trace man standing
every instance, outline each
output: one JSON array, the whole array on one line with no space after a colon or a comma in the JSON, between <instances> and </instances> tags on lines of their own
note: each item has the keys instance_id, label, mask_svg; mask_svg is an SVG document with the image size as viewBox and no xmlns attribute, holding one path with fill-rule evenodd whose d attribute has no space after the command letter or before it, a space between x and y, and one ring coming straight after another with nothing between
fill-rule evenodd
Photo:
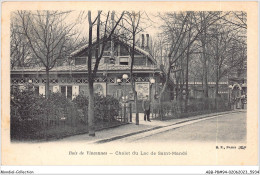
<instances>
[{"instance_id":1,"label":"man standing","mask_svg":"<svg viewBox=\"0 0 260 175\"><path fill-rule=\"evenodd\" d=\"M144 111L144 119L146 122L146 117L148 121L151 122L150 119L150 101L148 97L148 94L144 100L143 99L142 107Z\"/></svg>"}]
</instances>

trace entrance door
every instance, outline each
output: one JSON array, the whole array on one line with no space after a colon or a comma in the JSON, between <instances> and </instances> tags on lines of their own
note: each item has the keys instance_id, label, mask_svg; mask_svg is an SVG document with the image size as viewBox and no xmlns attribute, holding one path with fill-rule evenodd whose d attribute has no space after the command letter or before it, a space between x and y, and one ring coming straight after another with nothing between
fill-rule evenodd
<instances>
[{"instance_id":1,"label":"entrance door","mask_svg":"<svg viewBox=\"0 0 260 175\"><path fill-rule=\"evenodd\" d=\"M66 86L61 86L61 91L62 95L66 96Z\"/></svg>"},{"instance_id":2,"label":"entrance door","mask_svg":"<svg viewBox=\"0 0 260 175\"><path fill-rule=\"evenodd\" d=\"M67 86L67 98L72 99L72 86Z\"/></svg>"},{"instance_id":3,"label":"entrance door","mask_svg":"<svg viewBox=\"0 0 260 175\"><path fill-rule=\"evenodd\" d=\"M39 86L34 86L34 90L35 94L39 95Z\"/></svg>"}]
</instances>

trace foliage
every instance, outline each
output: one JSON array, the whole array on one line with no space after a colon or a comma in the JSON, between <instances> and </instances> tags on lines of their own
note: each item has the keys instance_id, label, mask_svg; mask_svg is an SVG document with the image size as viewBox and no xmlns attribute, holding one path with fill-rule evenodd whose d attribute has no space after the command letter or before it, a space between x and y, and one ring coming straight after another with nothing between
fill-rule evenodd
<instances>
[{"instance_id":1,"label":"foliage","mask_svg":"<svg viewBox=\"0 0 260 175\"><path fill-rule=\"evenodd\" d=\"M187 110L185 113L185 101L183 100L177 100L179 101L174 100L170 102L161 102L161 107L159 103L154 103L153 108L154 112L157 114L161 113L163 117L178 118L178 117L184 115L182 114L197 113L202 113L207 111L212 112L230 110L229 105L225 99L221 98L214 99L208 98L202 98L198 99L189 99L189 102L187 106Z\"/></svg>"},{"instance_id":2,"label":"foliage","mask_svg":"<svg viewBox=\"0 0 260 175\"><path fill-rule=\"evenodd\" d=\"M35 91L27 87L26 86L25 90L21 90L17 87L13 87L11 91L11 110L17 110L15 111L19 113L15 116L27 117L29 116L26 116L22 115L23 111L33 112L35 114L45 113L47 111L52 111L58 109L64 110L70 108L74 108L73 103L60 93L52 93L48 99L41 95L36 94Z\"/></svg>"},{"instance_id":3,"label":"foliage","mask_svg":"<svg viewBox=\"0 0 260 175\"><path fill-rule=\"evenodd\" d=\"M27 117L29 116L20 115L24 112L22 111L39 111L42 109L42 105L45 99L43 96L35 94L34 91L30 90L21 90L17 87L13 86L11 90L11 100L10 105L11 103L11 117L13 116L14 112L17 114L16 117Z\"/></svg>"},{"instance_id":4,"label":"foliage","mask_svg":"<svg viewBox=\"0 0 260 175\"><path fill-rule=\"evenodd\" d=\"M96 121L102 120L105 121L109 121L113 120L115 116L118 116L119 106L119 101L115 98L111 96L100 96L96 94L95 93L94 100L95 104L94 107L95 117ZM88 97L82 95L78 95L73 101L79 109L83 111L83 112L87 119L88 111Z\"/></svg>"},{"instance_id":5,"label":"foliage","mask_svg":"<svg viewBox=\"0 0 260 175\"><path fill-rule=\"evenodd\" d=\"M88 97L80 95L73 100L69 100L63 95L59 93L51 93L48 99L35 93L32 88L27 86L24 90L21 90L17 87L11 87L11 140L34 140L63 137L69 135L88 132L87 122L88 112ZM95 99L96 125L97 129L118 125L118 121L114 120L120 109L118 100L110 96L104 97L95 95Z\"/></svg>"},{"instance_id":6,"label":"foliage","mask_svg":"<svg viewBox=\"0 0 260 175\"><path fill-rule=\"evenodd\" d=\"M11 138L22 139L30 137L34 138L35 137L40 138L45 136L38 133L44 133L51 129L55 126L62 126L60 125L71 127L82 123L74 104L69 100L65 97L58 93L52 93L48 99L40 95L36 94L34 90L27 86L24 90L20 90L20 89L16 87L12 87L11 92ZM53 130L50 134L54 135L60 133Z\"/></svg>"}]
</instances>

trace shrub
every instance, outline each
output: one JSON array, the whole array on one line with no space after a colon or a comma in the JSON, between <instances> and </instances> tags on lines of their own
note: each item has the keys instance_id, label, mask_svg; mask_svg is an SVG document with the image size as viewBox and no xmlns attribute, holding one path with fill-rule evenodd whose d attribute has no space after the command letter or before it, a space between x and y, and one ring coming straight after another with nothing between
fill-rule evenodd
<instances>
[{"instance_id":1,"label":"shrub","mask_svg":"<svg viewBox=\"0 0 260 175\"><path fill-rule=\"evenodd\" d=\"M43 137L42 133L46 132L55 126L56 127L62 124L64 128L65 125L70 126L74 126L81 123L77 109L73 103L68 99L59 93L51 93L48 99L45 98L41 95L36 94L33 90L27 89L21 91L17 88L13 88L11 92L11 137L14 138L14 137L19 139L27 137L31 138L38 138ZM51 134L55 135L59 132Z\"/></svg>"},{"instance_id":2,"label":"shrub","mask_svg":"<svg viewBox=\"0 0 260 175\"><path fill-rule=\"evenodd\" d=\"M114 120L117 115L118 117L118 115L120 108L119 101L115 98L111 96L100 96L96 94L95 93L94 100L94 109L95 117L96 121L101 121L99 120L105 121L109 121ZM88 97L82 95L78 95L73 101L79 109L83 111L85 117L87 120L88 110Z\"/></svg>"},{"instance_id":3,"label":"shrub","mask_svg":"<svg viewBox=\"0 0 260 175\"><path fill-rule=\"evenodd\" d=\"M45 102L45 98L43 96L35 94L34 91L31 91L27 90L21 91L17 88L11 90L11 117L17 117L21 119L26 119L29 117L33 117L29 115L26 115L26 111L28 114L28 111L32 111L36 113L42 113L40 112L44 110L42 107L44 105L41 105Z\"/></svg>"},{"instance_id":4,"label":"shrub","mask_svg":"<svg viewBox=\"0 0 260 175\"><path fill-rule=\"evenodd\" d=\"M11 97L12 95L11 104L11 111L17 110L16 111L16 116L20 116L23 120L29 117L39 117L39 114L46 114L44 115L50 114L50 115L46 117L54 117L53 115L54 111L59 110L64 111L68 111L68 109L72 109L75 108L73 103L68 99L60 93L51 93L48 99L45 98L41 95L36 94L34 91L27 90L21 91L17 89L13 91L12 90Z\"/></svg>"},{"instance_id":5,"label":"shrub","mask_svg":"<svg viewBox=\"0 0 260 175\"><path fill-rule=\"evenodd\" d=\"M88 97L80 95L73 100L68 99L60 93L51 93L48 99L45 98L41 95L36 94L33 90L28 88L22 91L17 88L12 88L11 93L11 139L17 139L19 140L26 139L26 140L56 137L62 137L66 135L74 134L88 131L87 125ZM95 95L95 109L96 122L99 122L97 127L101 128L107 126L113 125L113 122L104 122L107 124L103 126L103 123L98 121L109 121L114 120L114 116L118 116L119 109L120 109L118 100L110 96L104 97L99 96Z\"/></svg>"},{"instance_id":6,"label":"shrub","mask_svg":"<svg viewBox=\"0 0 260 175\"><path fill-rule=\"evenodd\" d=\"M162 115L164 117L165 117L169 116L175 118L173 117L177 117L182 116L179 114L192 113L203 113L213 111L222 111L229 110L229 106L227 100L220 98L214 99L208 98L206 99L203 98L199 99L190 99L188 102L187 107L187 111L185 111L185 100L175 100L168 102L162 102L160 107L159 103L154 103L153 107L153 111L155 114L159 114L160 111ZM161 112L160 110L161 108Z\"/></svg>"},{"instance_id":7,"label":"shrub","mask_svg":"<svg viewBox=\"0 0 260 175\"><path fill-rule=\"evenodd\" d=\"M84 120L84 123L87 123L88 119L87 117L88 115L88 97L81 95L79 95L75 98L74 98L72 102L74 103L77 108L78 112L79 111L81 119L82 119L83 122Z\"/></svg>"}]
</instances>

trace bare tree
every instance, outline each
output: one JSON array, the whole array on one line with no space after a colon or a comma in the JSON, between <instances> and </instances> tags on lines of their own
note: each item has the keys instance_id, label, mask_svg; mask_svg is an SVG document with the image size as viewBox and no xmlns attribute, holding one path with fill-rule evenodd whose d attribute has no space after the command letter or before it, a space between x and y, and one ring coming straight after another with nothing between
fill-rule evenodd
<instances>
[{"instance_id":1,"label":"bare tree","mask_svg":"<svg viewBox=\"0 0 260 175\"><path fill-rule=\"evenodd\" d=\"M238 41L234 39L236 37L232 35L232 31L229 30L221 25L217 25L214 30L214 36L213 34L211 38L212 38L210 43L209 44L212 55L214 59L214 65L215 65L214 69L216 76L216 98L218 95L218 84L221 79L235 69L239 69L241 65L243 66L244 61L246 58L246 49L245 45L240 42L236 42Z\"/></svg>"},{"instance_id":2,"label":"bare tree","mask_svg":"<svg viewBox=\"0 0 260 175\"><path fill-rule=\"evenodd\" d=\"M166 77L165 82L161 91L159 95L159 103L161 103L161 98L163 93L168 85L169 79L172 75L172 72L175 71L174 67L178 66L181 68L178 73L173 73L178 76L176 78L177 87L176 93L177 93L183 90L184 83L186 83L186 96L185 105L187 110L187 103L189 96L188 92L189 70L189 63L191 55L196 52L201 54L202 61L203 79L204 95L207 99L208 95L208 66L209 66L207 53L208 31L212 26L217 21L223 18L227 14L217 15L221 12L189 12L172 13L167 13L158 15L163 22L162 29L164 36L169 44L171 49L168 49L167 60L169 67L166 66L164 70ZM178 88L179 84L180 84L180 91ZM182 93L179 94L182 95Z\"/></svg>"},{"instance_id":3,"label":"bare tree","mask_svg":"<svg viewBox=\"0 0 260 175\"><path fill-rule=\"evenodd\" d=\"M10 29L11 34L10 39L10 51L11 65L11 69L12 69L17 66L18 67L24 67L28 66L31 61L30 56L31 58L31 54L29 50L29 44L21 33L20 29L17 26L16 20L13 18L12 17Z\"/></svg>"},{"instance_id":4,"label":"bare tree","mask_svg":"<svg viewBox=\"0 0 260 175\"><path fill-rule=\"evenodd\" d=\"M165 82L161 91L159 95L159 102L161 105L161 98L165 90L168 85L169 79L171 75L171 69L178 64L177 64L179 59L183 60L185 52L187 52L187 48L189 50L190 47L198 37L199 35L202 31L202 29L198 31L194 30L195 26L193 26L197 23L191 21L194 17L194 12L183 12L179 13L168 13L159 17L164 21L164 23L162 27L167 39L170 46L170 47L167 54L168 66L169 67L165 67L166 77ZM183 62L184 61L179 61L179 64L181 68L182 68ZM180 76L182 76L183 78L184 72L183 74L183 69L181 69ZM188 37L188 41L186 38ZM185 40L186 39L186 42L184 42Z\"/></svg>"},{"instance_id":5,"label":"bare tree","mask_svg":"<svg viewBox=\"0 0 260 175\"><path fill-rule=\"evenodd\" d=\"M223 19L224 22L226 22L226 24L230 24L234 27L233 30L246 30L247 28L247 13L244 11L231 11L233 12L228 12L228 16L227 16L224 18Z\"/></svg>"},{"instance_id":6,"label":"bare tree","mask_svg":"<svg viewBox=\"0 0 260 175\"><path fill-rule=\"evenodd\" d=\"M137 36L139 33L144 31L148 26L141 26L141 22L142 20L144 21L145 19L143 17L145 13L145 12L138 11L138 12L133 11L131 12L127 11L125 16L121 22L120 25L120 30L119 34L120 38L124 40L130 44L131 46L129 53L131 58L130 71L130 80L132 91L134 95L135 104L136 112L136 123L138 126L139 122L139 114L137 109L138 105L138 102L137 93L135 89L135 80L133 74L133 68L135 61L135 53L137 41Z\"/></svg>"},{"instance_id":7,"label":"bare tree","mask_svg":"<svg viewBox=\"0 0 260 175\"><path fill-rule=\"evenodd\" d=\"M235 14L237 16L236 12L222 12L219 16L224 14L224 16L213 25L208 31L208 37L209 39L206 44L207 46L207 57L211 62L208 66L212 66L211 72L215 74L211 77L215 77L215 108L218 108L217 99L219 96L219 82L224 76L228 74L235 69L238 69L239 65L243 64L245 58L246 58L245 54L246 44L244 34L247 26L243 26L244 22L239 25L232 22L227 23L227 19L231 20ZM245 17L242 19L246 21ZM243 12L242 15L243 17Z\"/></svg>"},{"instance_id":8,"label":"bare tree","mask_svg":"<svg viewBox=\"0 0 260 175\"><path fill-rule=\"evenodd\" d=\"M92 20L91 11L88 11L88 20L89 30L88 57L87 63L88 67L88 81L89 89L88 87L89 93L88 119L89 135L91 136L95 136L94 111L94 88L93 86L96 75L100 61L103 55L105 47L108 41L112 39L114 33L119 23L123 17L125 12L122 12L119 18L117 19L116 24L109 29L108 22L109 22L110 12L106 13L106 18L104 22L104 29L102 37L101 36L101 28L100 30L101 22L101 17L102 11L99 11L93 22ZM96 41L97 42L93 43L93 27L96 22ZM96 61L94 67L92 65L92 52L93 54L94 52ZM114 23L114 20L115 12L112 12L111 17L112 23Z\"/></svg>"},{"instance_id":9,"label":"bare tree","mask_svg":"<svg viewBox=\"0 0 260 175\"><path fill-rule=\"evenodd\" d=\"M19 25L17 26L21 31L21 32L30 46L30 50L34 57L33 58L41 63L45 67L46 75L46 87L45 92L47 99L49 96L49 74L50 70L54 67L57 62L57 60L63 58L71 52L75 48L69 47L69 43L71 47L71 37L76 34L71 30L74 28L75 24L72 23L68 24L65 21L70 11L17 11L16 14L19 21Z\"/></svg>"}]
</instances>

